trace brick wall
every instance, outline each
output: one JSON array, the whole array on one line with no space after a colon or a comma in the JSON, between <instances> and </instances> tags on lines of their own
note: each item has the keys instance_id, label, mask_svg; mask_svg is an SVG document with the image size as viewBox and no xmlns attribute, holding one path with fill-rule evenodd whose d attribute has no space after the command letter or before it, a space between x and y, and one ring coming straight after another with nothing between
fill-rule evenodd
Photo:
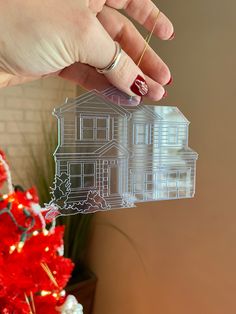
<instances>
[{"instance_id":1,"label":"brick wall","mask_svg":"<svg viewBox=\"0 0 236 314\"><path fill-rule=\"evenodd\" d=\"M0 149L4 150L11 165L14 181L24 185L28 182L26 172L29 173L30 169L30 164L29 160L31 151L39 152L44 144L43 133L42 129L46 126L49 130L56 123L56 119L51 114L53 108L63 103L65 97L74 97L76 93L76 86L59 78L50 77L26 84L0 89Z\"/></svg>"}]
</instances>

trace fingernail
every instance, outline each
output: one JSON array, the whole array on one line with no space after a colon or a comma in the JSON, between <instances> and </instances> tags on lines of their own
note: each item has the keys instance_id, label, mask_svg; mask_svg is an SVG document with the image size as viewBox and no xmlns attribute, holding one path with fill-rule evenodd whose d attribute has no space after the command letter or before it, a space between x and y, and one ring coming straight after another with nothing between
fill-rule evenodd
<instances>
[{"instance_id":1,"label":"fingernail","mask_svg":"<svg viewBox=\"0 0 236 314\"><path fill-rule=\"evenodd\" d=\"M167 91L165 91L162 97L162 99L167 97L168 95Z\"/></svg>"},{"instance_id":2,"label":"fingernail","mask_svg":"<svg viewBox=\"0 0 236 314\"><path fill-rule=\"evenodd\" d=\"M148 87L146 82L144 78L139 75L138 75L134 81L130 88L132 92L139 96L145 96L148 92Z\"/></svg>"},{"instance_id":3,"label":"fingernail","mask_svg":"<svg viewBox=\"0 0 236 314\"><path fill-rule=\"evenodd\" d=\"M175 37L175 32L172 32L174 33L170 36L169 40L173 40Z\"/></svg>"},{"instance_id":4,"label":"fingernail","mask_svg":"<svg viewBox=\"0 0 236 314\"><path fill-rule=\"evenodd\" d=\"M135 96L133 96L132 99L129 104L131 106L135 106L139 105L142 101L142 95L141 97Z\"/></svg>"},{"instance_id":5,"label":"fingernail","mask_svg":"<svg viewBox=\"0 0 236 314\"><path fill-rule=\"evenodd\" d=\"M171 85L173 81L173 77L171 75L170 79L166 85L166 86Z\"/></svg>"},{"instance_id":6,"label":"fingernail","mask_svg":"<svg viewBox=\"0 0 236 314\"><path fill-rule=\"evenodd\" d=\"M138 96L130 96L127 100L126 102L120 104L123 104L121 105L134 106L138 106L142 101L142 97Z\"/></svg>"}]
</instances>

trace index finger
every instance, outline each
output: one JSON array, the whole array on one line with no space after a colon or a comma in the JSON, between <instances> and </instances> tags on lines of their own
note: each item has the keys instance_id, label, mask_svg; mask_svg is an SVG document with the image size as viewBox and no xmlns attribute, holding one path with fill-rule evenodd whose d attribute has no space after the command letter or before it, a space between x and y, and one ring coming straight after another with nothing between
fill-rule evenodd
<instances>
[{"instance_id":1,"label":"index finger","mask_svg":"<svg viewBox=\"0 0 236 314\"><path fill-rule=\"evenodd\" d=\"M150 0L106 0L106 5L107 5L116 9L124 9L127 14L134 19L148 30L151 31L156 22L156 28L155 26L154 34L164 40L173 39L174 30L173 26L170 20L169 20L161 11L159 15L159 10L155 4ZM158 15L158 20L157 18Z\"/></svg>"}]
</instances>

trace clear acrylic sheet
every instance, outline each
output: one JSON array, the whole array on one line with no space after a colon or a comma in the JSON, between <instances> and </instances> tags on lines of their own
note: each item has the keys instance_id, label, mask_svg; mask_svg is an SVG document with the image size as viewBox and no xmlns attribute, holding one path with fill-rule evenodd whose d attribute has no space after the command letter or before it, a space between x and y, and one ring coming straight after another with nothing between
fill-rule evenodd
<instances>
[{"instance_id":1,"label":"clear acrylic sheet","mask_svg":"<svg viewBox=\"0 0 236 314\"><path fill-rule=\"evenodd\" d=\"M94 90L74 99L69 99L60 107L55 109L53 113L58 120L58 145L54 154L56 166L56 174L52 189L52 201L46 206L49 210L47 217L62 215L70 215L78 213L88 213L119 208L135 207L136 203L143 202L187 198L193 197L195 192L195 180L197 153L188 147L188 134L189 122L176 107L147 105L141 104L135 107L133 98L126 95L114 88L110 88L101 93Z\"/></svg>"}]
</instances>

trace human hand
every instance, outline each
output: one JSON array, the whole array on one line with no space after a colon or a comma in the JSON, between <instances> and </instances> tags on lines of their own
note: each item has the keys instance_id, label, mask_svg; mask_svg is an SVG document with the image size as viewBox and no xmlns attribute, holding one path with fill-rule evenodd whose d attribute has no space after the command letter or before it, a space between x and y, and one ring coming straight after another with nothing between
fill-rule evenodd
<instances>
[{"instance_id":1,"label":"human hand","mask_svg":"<svg viewBox=\"0 0 236 314\"><path fill-rule=\"evenodd\" d=\"M95 88L99 90L103 89L111 84L130 95L146 96L153 100L160 100L165 94L164 86L171 80L170 70L156 53L149 47L139 67L136 65L145 45L144 39L129 20L117 10L124 9L126 13L137 21L150 31L155 23L158 11L155 5L149 0L33 0L0 1L0 27L2 31L0 35L0 86L7 86L20 83L49 75L58 75L63 78L73 81L88 89ZM164 40L171 39L173 35L173 26L166 16L160 12L154 34ZM111 62L115 53L115 45L114 40L119 42L123 50L119 63L114 69L103 75L98 73L95 68L104 68ZM148 90L137 90L133 88L138 75L147 83Z\"/></svg>"}]
</instances>

